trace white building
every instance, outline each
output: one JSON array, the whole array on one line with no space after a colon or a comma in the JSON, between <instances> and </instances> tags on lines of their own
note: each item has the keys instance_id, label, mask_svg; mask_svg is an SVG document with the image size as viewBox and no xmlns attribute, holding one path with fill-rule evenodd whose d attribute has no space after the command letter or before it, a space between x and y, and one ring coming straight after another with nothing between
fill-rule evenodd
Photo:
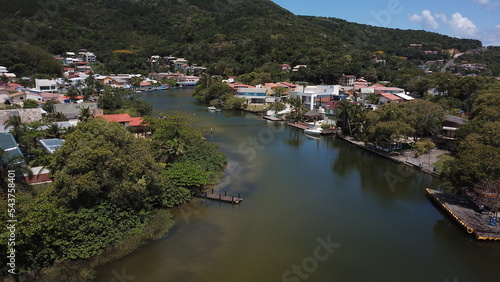
<instances>
[{"instance_id":1,"label":"white building","mask_svg":"<svg viewBox=\"0 0 500 282\"><path fill-rule=\"evenodd\" d=\"M238 88L236 94L239 97L244 97L247 101L247 103L252 104L266 104L267 93L267 89L263 88Z\"/></svg>"},{"instance_id":2,"label":"white building","mask_svg":"<svg viewBox=\"0 0 500 282\"><path fill-rule=\"evenodd\" d=\"M58 87L58 84L56 80L48 79L35 79L35 91L48 92L56 92Z\"/></svg>"},{"instance_id":3,"label":"white building","mask_svg":"<svg viewBox=\"0 0 500 282\"><path fill-rule=\"evenodd\" d=\"M94 53L90 52L87 52L83 54L83 59L84 57L85 62L90 63L92 63L96 61L96 55Z\"/></svg>"},{"instance_id":4,"label":"white building","mask_svg":"<svg viewBox=\"0 0 500 282\"><path fill-rule=\"evenodd\" d=\"M290 92L290 97L300 97L308 109L311 110L315 109L316 103L320 104L321 103L316 101L324 97L328 97L339 96L340 85L320 85L316 86L300 86L295 90Z\"/></svg>"}]
</instances>

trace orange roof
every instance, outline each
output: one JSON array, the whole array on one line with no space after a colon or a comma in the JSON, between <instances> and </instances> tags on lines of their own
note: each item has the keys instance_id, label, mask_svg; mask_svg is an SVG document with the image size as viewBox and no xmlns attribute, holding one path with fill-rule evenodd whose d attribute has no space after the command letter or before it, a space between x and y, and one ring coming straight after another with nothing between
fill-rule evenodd
<instances>
[{"instance_id":1,"label":"orange roof","mask_svg":"<svg viewBox=\"0 0 500 282\"><path fill-rule=\"evenodd\" d=\"M380 95L392 101L401 100L403 99L395 95L388 93L380 93Z\"/></svg>"},{"instance_id":2,"label":"orange roof","mask_svg":"<svg viewBox=\"0 0 500 282\"><path fill-rule=\"evenodd\" d=\"M111 122L117 122L121 123L128 122L130 126L134 127L139 126L143 126L142 121L143 123L143 119L140 117L132 117L131 118L129 114L112 114L108 115L101 115L98 117L103 117L106 121Z\"/></svg>"},{"instance_id":3,"label":"orange roof","mask_svg":"<svg viewBox=\"0 0 500 282\"><path fill-rule=\"evenodd\" d=\"M61 96L63 97L59 97L59 99L64 99L62 100L67 99L72 99L68 96ZM78 99L82 99L84 97L82 96L77 96L74 98Z\"/></svg>"},{"instance_id":4,"label":"orange roof","mask_svg":"<svg viewBox=\"0 0 500 282\"><path fill-rule=\"evenodd\" d=\"M280 86L274 83L267 83L264 85L271 87L272 88Z\"/></svg>"},{"instance_id":5,"label":"orange roof","mask_svg":"<svg viewBox=\"0 0 500 282\"><path fill-rule=\"evenodd\" d=\"M140 82L140 86L151 86L151 83L150 82L146 82L142 81L144 82Z\"/></svg>"},{"instance_id":6,"label":"orange roof","mask_svg":"<svg viewBox=\"0 0 500 282\"><path fill-rule=\"evenodd\" d=\"M143 119L140 117L134 117L129 120L129 125L132 126L143 126L142 121L143 123Z\"/></svg>"},{"instance_id":7,"label":"orange roof","mask_svg":"<svg viewBox=\"0 0 500 282\"><path fill-rule=\"evenodd\" d=\"M110 122L130 122L131 118L132 119L129 114L112 114L108 115L101 115L99 116Z\"/></svg>"},{"instance_id":8,"label":"orange roof","mask_svg":"<svg viewBox=\"0 0 500 282\"><path fill-rule=\"evenodd\" d=\"M279 83L285 86L287 86L291 88L295 88L297 86L291 83L285 82L281 82Z\"/></svg>"}]
</instances>

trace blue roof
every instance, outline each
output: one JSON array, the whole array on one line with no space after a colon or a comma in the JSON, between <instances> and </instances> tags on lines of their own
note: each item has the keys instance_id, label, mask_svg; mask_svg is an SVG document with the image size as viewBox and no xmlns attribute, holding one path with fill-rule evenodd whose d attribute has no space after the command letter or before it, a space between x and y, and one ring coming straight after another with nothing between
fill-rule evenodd
<instances>
[{"instance_id":1,"label":"blue roof","mask_svg":"<svg viewBox=\"0 0 500 282\"><path fill-rule=\"evenodd\" d=\"M4 150L7 154L7 158L18 157L19 157L23 160L18 162L24 162L23 155L16 142L12 134L10 133L3 133L1 134L0 135L0 148Z\"/></svg>"},{"instance_id":2,"label":"blue roof","mask_svg":"<svg viewBox=\"0 0 500 282\"><path fill-rule=\"evenodd\" d=\"M61 147L63 142L64 142L64 139L42 139L38 141L48 152L52 154L53 153L60 147Z\"/></svg>"}]
</instances>

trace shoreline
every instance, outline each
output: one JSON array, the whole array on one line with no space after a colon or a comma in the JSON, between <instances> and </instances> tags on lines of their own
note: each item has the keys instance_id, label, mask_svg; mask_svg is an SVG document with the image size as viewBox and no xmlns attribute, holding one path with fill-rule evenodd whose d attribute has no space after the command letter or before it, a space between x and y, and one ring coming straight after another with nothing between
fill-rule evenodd
<instances>
[{"instance_id":1,"label":"shoreline","mask_svg":"<svg viewBox=\"0 0 500 282\"><path fill-rule=\"evenodd\" d=\"M398 158L391 156L390 153L389 153L373 148L370 146L365 145L365 143L361 141L356 141L346 136L342 135L338 135L339 138L352 144L360 148L368 151L395 162L398 163L402 164L407 165L430 175L437 178L441 178L440 177L439 173L417 165L407 161L398 159Z\"/></svg>"}]
</instances>

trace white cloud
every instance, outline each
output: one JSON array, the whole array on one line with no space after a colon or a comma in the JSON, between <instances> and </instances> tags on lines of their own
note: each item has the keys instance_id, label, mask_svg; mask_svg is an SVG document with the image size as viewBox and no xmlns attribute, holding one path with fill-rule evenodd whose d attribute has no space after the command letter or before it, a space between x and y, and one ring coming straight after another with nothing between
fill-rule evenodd
<instances>
[{"instance_id":1,"label":"white cloud","mask_svg":"<svg viewBox=\"0 0 500 282\"><path fill-rule=\"evenodd\" d=\"M500 29L500 24L496 25L495 27Z\"/></svg>"},{"instance_id":2,"label":"white cloud","mask_svg":"<svg viewBox=\"0 0 500 282\"><path fill-rule=\"evenodd\" d=\"M411 22L415 22L420 23L422 24L424 28L429 29L437 30L439 28L439 24L429 10L423 10L421 15L416 14L410 15L409 14L409 19Z\"/></svg>"},{"instance_id":3,"label":"white cloud","mask_svg":"<svg viewBox=\"0 0 500 282\"><path fill-rule=\"evenodd\" d=\"M452 35L459 37L465 37L470 38L478 34L479 31L476 25L468 18L464 16L460 13L454 13L450 18L445 14L441 13L437 13L433 15L429 10L424 10L419 14L415 14L409 15L409 19L411 22L420 23L424 29L431 30L438 30L441 22L450 29Z\"/></svg>"},{"instance_id":4,"label":"white cloud","mask_svg":"<svg viewBox=\"0 0 500 282\"><path fill-rule=\"evenodd\" d=\"M457 12L457 13L453 14L452 17L447 23L454 33L455 34L460 37L471 37L477 34L478 33L478 29L477 27L471 20Z\"/></svg>"}]
</instances>

